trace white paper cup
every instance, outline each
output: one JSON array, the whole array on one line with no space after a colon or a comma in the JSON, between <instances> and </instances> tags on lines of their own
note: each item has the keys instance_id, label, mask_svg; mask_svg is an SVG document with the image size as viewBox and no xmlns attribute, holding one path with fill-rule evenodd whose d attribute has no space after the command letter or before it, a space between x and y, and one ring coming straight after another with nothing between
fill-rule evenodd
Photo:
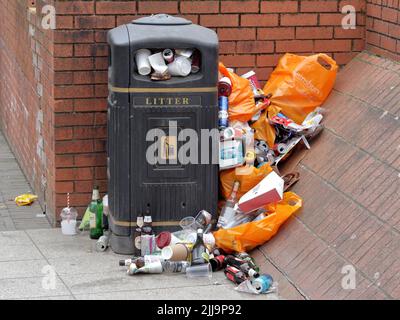
<instances>
[{"instance_id":1,"label":"white paper cup","mask_svg":"<svg viewBox=\"0 0 400 320\"><path fill-rule=\"evenodd\" d=\"M177 56L173 62L168 65L168 69L171 76L184 76L182 77L188 76L191 72L192 67L191 64L190 60L186 58L181 56Z\"/></svg>"},{"instance_id":2,"label":"white paper cup","mask_svg":"<svg viewBox=\"0 0 400 320\"><path fill-rule=\"evenodd\" d=\"M168 66L165 63L165 61L162 53L160 52L149 56L148 58L151 66L157 73L163 74L168 70Z\"/></svg>"},{"instance_id":3,"label":"white paper cup","mask_svg":"<svg viewBox=\"0 0 400 320\"><path fill-rule=\"evenodd\" d=\"M135 55L137 68L138 69L138 73L141 75L149 75L151 72L151 67L149 61L149 56L151 55L151 51L147 49L141 49L136 52L136 57Z\"/></svg>"}]
</instances>

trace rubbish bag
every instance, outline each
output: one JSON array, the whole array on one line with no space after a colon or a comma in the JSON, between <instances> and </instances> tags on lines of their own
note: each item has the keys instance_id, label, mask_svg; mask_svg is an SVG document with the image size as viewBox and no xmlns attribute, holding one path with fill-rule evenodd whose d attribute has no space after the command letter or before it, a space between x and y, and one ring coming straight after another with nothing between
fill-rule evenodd
<instances>
[{"instance_id":1,"label":"rubbish bag","mask_svg":"<svg viewBox=\"0 0 400 320\"><path fill-rule=\"evenodd\" d=\"M231 80L232 84L232 93L228 96L229 102L229 107L228 111L229 115L229 121L238 120L242 122L248 122L258 111L255 102L254 98L254 94L249 80L243 78L236 74L231 72L221 63L219 63L219 71L223 76L227 77Z\"/></svg>"},{"instance_id":2,"label":"rubbish bag","mask_svg":"<svg viewBox=\"0 0 400 320\"><path fill-rule=\"evenodd\" d=\"M254 138L257 140L261 140L267 142L268 146L272 149L275 143L276 135L275 127L269 122L269 119L275 116L279 113L281 109L274 105L270 105L266 110L262 112L258 120L251 124L251 128L255 130Z\"/></svg>"},{"instance_id":3,"label":"rubbish bag","mask_svg":"<svg viewBox=\"0 0 400 320\"><path fill-rule=\"evenodd\" d=\"M302 207L302 200L299 196L292 192L288 192L284 194L283 200L275 204L271 204L265 207L269 213L263 220L249 222L229 229L220 229L214 233L217 247L229 253L232 252L248 252L257 247L263 244L273 237L277 232L280 226L294 213Z\"/></svg>"},{"instance_id":4,"label":"rubbish bag","mask_svg":"<svg viewBox=\"0 0 400 320\"><path fill-rule=\"evenodd\" d=\"M281 108L283 113L297 123L301 124L308 114L313 111L317 107L321 106L330 93L335 83L338 67L336 63L332 58L325 54L318 54L310 56L300 56L292 54L285 54L280 60L277 67L272 73L264 88L265 94L272 94L271 100L272 104Z\"/></svg>"},{"instance_id":5,"label":"rubbish bag","mask_svg":"<svg viewBox=\"0 0 400 320\"><path fill-rule=\"evenodd\" d=\"M269 164L267 162L258 168L252 166L244 167L221 171L220 176L220 191L224 199L228 199L231 194L234 183L236 181L240 182L240 186L237 194L237 198L241 197L250 190L254 187L269 174L273 170Z\"/></svg>"}]
</instances>

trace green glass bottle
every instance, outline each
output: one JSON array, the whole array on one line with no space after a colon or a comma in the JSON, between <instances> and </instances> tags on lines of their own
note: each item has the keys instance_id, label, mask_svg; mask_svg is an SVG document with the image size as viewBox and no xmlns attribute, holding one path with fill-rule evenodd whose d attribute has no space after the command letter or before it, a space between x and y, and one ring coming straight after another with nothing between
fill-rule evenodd
<instances>
[{"instance_id":1,"label":"green glass bottle","mask_svg":"<svg viewBox=\"0 0 400 320\"><path fill-rule=\"evenodd\" d=\"M89 206L90 216L90 238L93 239L99 239L103 234L103 205L100 196L99 187L95 186L93 190L92 196L92 200Z\"/></svg>"}]
</instances>

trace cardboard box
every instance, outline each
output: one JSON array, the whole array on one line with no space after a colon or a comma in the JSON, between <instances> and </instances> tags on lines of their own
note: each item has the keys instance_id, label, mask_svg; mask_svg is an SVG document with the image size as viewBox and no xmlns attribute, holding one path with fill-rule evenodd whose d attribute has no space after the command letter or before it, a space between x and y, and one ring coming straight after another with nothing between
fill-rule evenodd
<instances>
[{"instance_id":1,"label":"cardboard box","mask_svg":"<svg viewBox=\"0 0 400 320\"><path fill-rule=\"evenodd\" d=\"M241 211L247 213L251 212L271 203L278 202L283 199L284 180L280 176L274 172L272 172L266 177L257 185L240 198L238 205Z\"/></svg>"}]
</instances>

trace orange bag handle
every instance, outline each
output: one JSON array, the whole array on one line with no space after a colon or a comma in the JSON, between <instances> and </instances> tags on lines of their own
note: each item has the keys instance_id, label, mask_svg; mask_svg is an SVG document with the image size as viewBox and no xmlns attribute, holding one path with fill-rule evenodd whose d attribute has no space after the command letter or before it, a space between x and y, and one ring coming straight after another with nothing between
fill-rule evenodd
<instances>
[{"instance_id":1,"label":"orange bag handle","mask_svg":"<svg viewBox=\"0 0 400 320\"><path fill-rule=\"evenodd\" d=\"M334 70L337 66L337 65L336 61L326 54L322 53L320 53L313 56L313 57L315 60L320 66L326 70L330 71L334 71ZM320 60L322 60L330 65L330 66L332 68L328 69L323 65L321 64Z\"/></svg>"},{"instance_id":2,"label":"orange bag handle","mask_svg":"<svg viewBox=\"0 0 400 320\"><path fill-rule=\"evenodd\" d=\"M226 68L224 64L220 62L219 65L219 72L225 76L231 78L229 77L230 73L229 70Z\"/></svg>"}]
</instances>

